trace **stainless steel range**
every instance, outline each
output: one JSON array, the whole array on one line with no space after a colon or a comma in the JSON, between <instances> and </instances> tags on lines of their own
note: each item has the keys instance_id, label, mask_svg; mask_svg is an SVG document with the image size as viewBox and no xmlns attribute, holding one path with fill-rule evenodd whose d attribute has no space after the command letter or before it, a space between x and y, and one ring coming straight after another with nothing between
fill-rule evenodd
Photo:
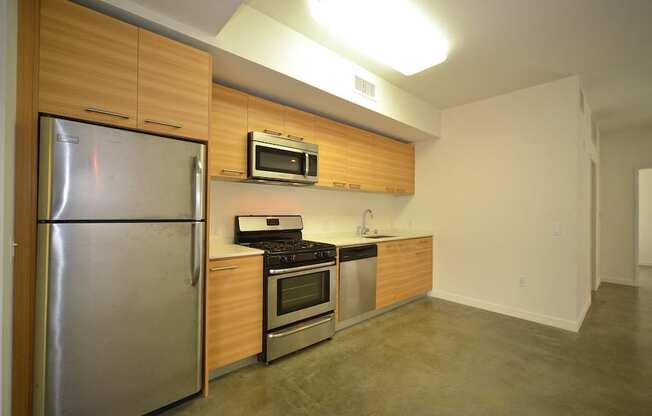
<instances>
[{"instance_id":1,"label":"stainless steel range","mask_svg":"<svg viewBox=\"0 0 652 416\"><path fill-rule=\"evenodd\" d=\"M264 250L264 320L262 361L269 362L275 359L318 342L332 337L335 331L336 249L334 245L303 240L302 235L303 224L301 216L237 216L235 222L235 243Z\"/></svg>"}]
</instances>

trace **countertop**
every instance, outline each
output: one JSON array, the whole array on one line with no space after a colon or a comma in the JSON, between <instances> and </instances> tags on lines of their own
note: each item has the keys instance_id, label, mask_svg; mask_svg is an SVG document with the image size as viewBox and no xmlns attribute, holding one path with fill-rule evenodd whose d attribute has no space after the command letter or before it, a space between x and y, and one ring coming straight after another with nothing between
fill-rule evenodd
<instances>
[{"instance_id":1,"label":"countertop","mask_svg":"<svg viewBox=\"0 0 652 416\"><path fill-rule=\"evenodd\" d=\"M392 237L374 238L367 238L361 237L352 233L315 234L304 233L303 238L307 240L333 244L339 247L344 247L365 244L370 244L390 241L430 237L434 236L431 232L409 231L394 231L380 232L379 230L378 235L388 235Z\"/></svg>"},{"instance_id":2,"label":"countertop","mask_svg":"<svg viewBox=\"0 0 652 416\"><path fill-rule=\"evenodd\" d=\"M259 249L251 248L240 245L221 242L219 241L211 240L210 245L210 251L209 256L210 260L215 260L229 258L250 256L257 255L261 255L265 252Z\"/></svg>"},{"instance_id":3,"label":"countertop","mask_svg":"<svg viewBox=\"0 0 652 416\"><path fill-rule=\"evenodd\" d=\"M304 232L303 239L333 244L339 247L343 247L392 241L428 237L432 237L432 233L428 232L406 231L389 231L387 232L379 232L380 235L388 235L392 237L374 238L366 238L350 233L309 234ZM262 255L265 251L240 245L211 239L209 256L210 260L216 260L228 258Z\"/></svg>"}]
</instances>

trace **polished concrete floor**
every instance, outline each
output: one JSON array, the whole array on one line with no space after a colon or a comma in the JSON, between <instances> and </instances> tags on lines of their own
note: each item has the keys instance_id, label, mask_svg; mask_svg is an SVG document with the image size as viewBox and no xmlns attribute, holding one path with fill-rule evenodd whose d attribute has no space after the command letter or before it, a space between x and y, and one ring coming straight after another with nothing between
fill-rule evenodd
<instances>
[{"instance_id":1,"label":"polished concrete floor","mask_svg":"<svg viewBox=\"0 0 652 416\"><path fill-rule=\"evenodd\" d=\"M424 299L338 333L334 339L280 360L267 367L257 364L215 380L210 385L210 398L190 401L168 412L165 416L182 415L454 415L652 415L652 289L604 284L594 296L592 306L580 332L576 334L440 300Z\"/></svg>"}]
</instances>

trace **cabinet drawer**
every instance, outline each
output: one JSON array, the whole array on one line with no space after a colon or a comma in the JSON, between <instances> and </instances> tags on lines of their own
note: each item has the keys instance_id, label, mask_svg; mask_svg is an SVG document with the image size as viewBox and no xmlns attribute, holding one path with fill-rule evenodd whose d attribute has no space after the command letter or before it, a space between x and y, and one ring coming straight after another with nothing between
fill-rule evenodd
<instances>
[{"instance_id":1,"label":"cabinet drawer","mask_svg":"<svg viewBox=\"0 0 652 416\"><path fill-rule=\"evenodd\" d=\"M207 281L206 330L206 359L209 370L221 367L262 352L263 263L262 256L252 256L239 258L211 261L209 265Z\"/></svg>"}]
</instances>

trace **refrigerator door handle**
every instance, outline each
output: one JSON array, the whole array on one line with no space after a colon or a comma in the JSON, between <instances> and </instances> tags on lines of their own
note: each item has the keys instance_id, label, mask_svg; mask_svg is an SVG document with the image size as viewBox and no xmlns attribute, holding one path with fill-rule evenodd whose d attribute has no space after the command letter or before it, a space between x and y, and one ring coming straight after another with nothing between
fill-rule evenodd
<instances>
[{"instance_id":1,"label":"refrigerator door handle","mask_svg":"<svg viewBox=\"0 0 652 416\"><path fill-rule=\"evenodd\" d=\"M201 276L202 266L202 259L203 235L202 231L203 223L192 223L192 268L191 272L192 274L191 285L195 287L198 283Z\"/></svg>"},{"instance_id":2,"label":"refrigerator door handle","mask_svg":"<svg viewBox=\"0 0 652 416\"><path fill-rule=\"evenodd\" d=\"M194 213L195 219L201 219L202 215L202 188L203 166L200 157L195 157L193 165L193 201Z\"/></svg>"}]
</instances>

